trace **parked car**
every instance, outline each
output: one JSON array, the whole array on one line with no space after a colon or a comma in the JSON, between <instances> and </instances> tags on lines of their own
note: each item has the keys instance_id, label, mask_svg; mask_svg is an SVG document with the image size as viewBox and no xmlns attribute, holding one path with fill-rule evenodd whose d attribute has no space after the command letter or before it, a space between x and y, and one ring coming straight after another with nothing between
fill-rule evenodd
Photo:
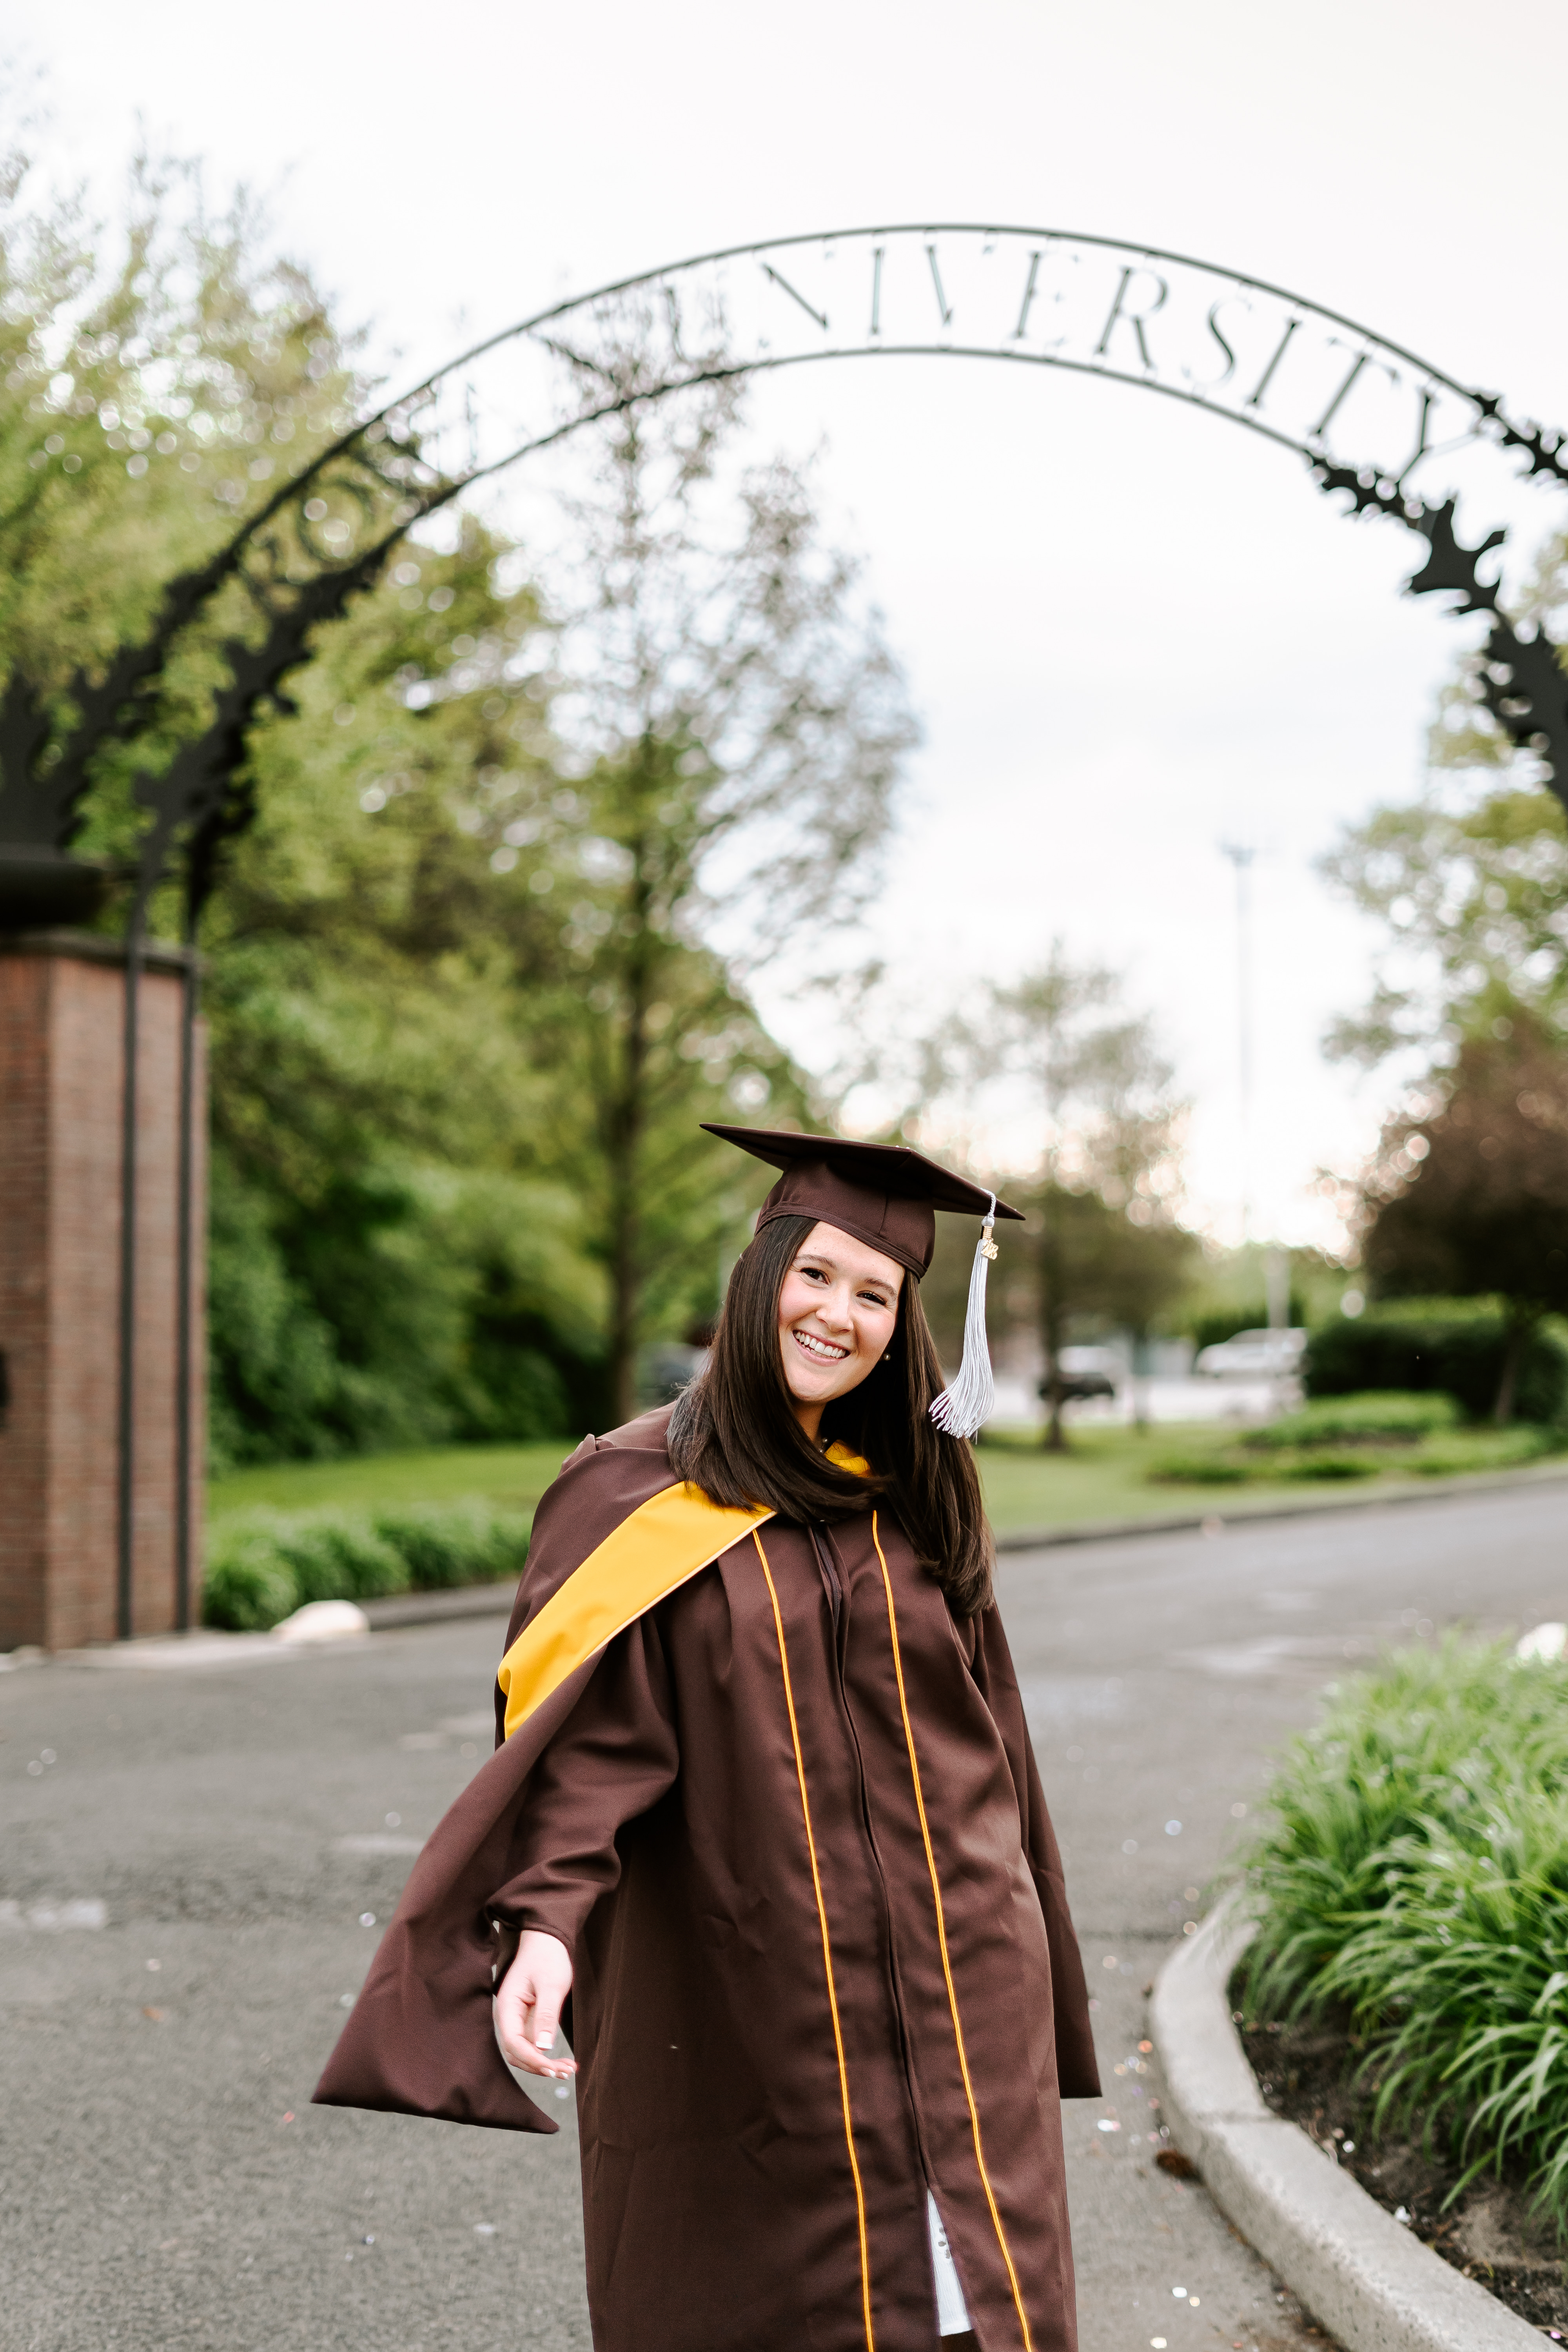
<instances>
[{"instance_id":1,"label":"parked car","mask_svg":"<svg viewBox=\"0 0 1568 2352\"><path fill-rule=\"evenodd\" d=\"M1100 1372L1069 1373L1064 1371L1058 1374L1057 1391L1062 1402L1114 1398L1117 1392L1114 1383L1108 1376ZM1048 1402L1051 1393L1051 1383L1043 1379L1038 1385L1038 1394Z\"/></svg>"},{"instance_id":2,"label":"parked car","mask_svg":"<svg viewBox=\"0 0 1568 2352\"><path fill-rule=\"evenodd\" d=\"M1299 1372L1309 1336L1302 1328L1247 1329L1199 1350L1192 1368L1196 1376L1226 1380L1263 1381L1291 1377Z\"/></svg>"},{"instance_id":3,"label":"parked car","mask_svg":"<svg viewBox=\"0 0 1568 2352\"><path fill-rule=\"evenodd\" d=\"M1118 1361L1110 1349L1090 1346L1080 1346L1063 1349L1058 1358L1056 1392L1062 1402L1114 1398L1118 1392L1113 1374ZM1037 1389L1042 1400L1049 1402L1052 1391L1050 1381L1042 1378Z\"/></svg>"}]
</instances>

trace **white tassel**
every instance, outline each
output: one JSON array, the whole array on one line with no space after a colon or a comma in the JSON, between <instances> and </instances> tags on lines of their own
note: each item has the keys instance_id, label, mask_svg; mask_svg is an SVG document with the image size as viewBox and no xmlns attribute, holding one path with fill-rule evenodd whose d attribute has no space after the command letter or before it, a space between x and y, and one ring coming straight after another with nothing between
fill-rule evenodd
<instances>
[{"instance_id":1,"label":"white tassel","mask_svg":"<svg viewBox=\"0 0 1568 2352\"><path fill-rule=\"evenodd\" d=\"M996 1197L993 1192L972 1269L962 1361L956 1380L931 1404L931 1419L946 1433L958 1439L975 1436L994 1410L995 1393L987 1341L985 1307L988 1264L999 1255L993 1239Z\"/></svg>"}]
</instances>

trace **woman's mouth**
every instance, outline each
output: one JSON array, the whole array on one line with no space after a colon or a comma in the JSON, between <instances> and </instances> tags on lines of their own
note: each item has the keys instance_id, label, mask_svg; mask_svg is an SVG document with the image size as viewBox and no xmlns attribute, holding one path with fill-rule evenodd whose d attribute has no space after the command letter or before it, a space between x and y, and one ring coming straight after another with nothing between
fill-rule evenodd
<instances>
[{"instance_id":1,"label":"woman's mouth","mask_svg":"<svg viewBox=\"0 0 1568 2352\"><path fill-rule=\"evenodd\" d=\"M848 1349L837 1345L816 1335L796 1328L792 1330L791 1337L798 1347L810 1357L825 1363L836 1363L845 1360L850 1352Z\"/></svg>"}]
</instances>

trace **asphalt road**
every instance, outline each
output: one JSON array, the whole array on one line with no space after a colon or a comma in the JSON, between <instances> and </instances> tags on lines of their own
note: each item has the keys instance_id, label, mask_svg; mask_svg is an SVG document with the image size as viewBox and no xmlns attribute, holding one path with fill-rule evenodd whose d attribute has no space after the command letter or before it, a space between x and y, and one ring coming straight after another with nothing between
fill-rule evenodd
<instances>
[{"instance_id":1,"label":"asphalt road","mask_svg":"<svg viewBox=\"0 0 1568 2352\"><path fill-rule=\"evenodd\" d=\"M487 2345L587 2352L572 2103L552 2141L310 2107L309 2092L418 1843L486 1750L497 1620L398 1631L285 1662L150 1668L57 1664L0 1675L0 2005L4 2005L0 2337L5 2352L425 2352ZM1112 2071L1138 2057L1143 1986L1248 1826L1270 1747L1312 1715L1323 1682L1382 1645L1458 1623L1500 1631L1568 1614L1568 1486L1542 1486L1197 1534L1141 1538L1008 1557L1001 1588L1089 1967L1110 2096L1067 2109L1083 2352L1322 2347L1197 2188L1154 2168L1157 2076Z\"/></svg>"}]
</instances>

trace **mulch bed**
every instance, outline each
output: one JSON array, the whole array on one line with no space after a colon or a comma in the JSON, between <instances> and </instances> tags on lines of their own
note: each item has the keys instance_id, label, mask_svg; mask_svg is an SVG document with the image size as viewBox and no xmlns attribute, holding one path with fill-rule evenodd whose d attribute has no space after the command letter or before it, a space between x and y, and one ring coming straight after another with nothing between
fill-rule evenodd
<instances>
[{"instance_id":1,"label":"mulch bed","mask_svg":"<svg viewBox=\"0 0 1568 2352\"><path fill-rule=\"evenodd\" d=\"M1241 2027L1241 2038L1267 2103L1276 2113L1300 2126L1374 2199L1465 2276L1476 2279L1516 2314L1550 2337L1568 2341L1568 2249L1549 2221L1531 2210L1529 2184L1520 2174L1479 2175L1450 2206L1447 2200L1461 2168L1427 2156L1418 2145L1391 2136L1375 2142L1368 2131L1376 2080L1353 2081L1361 2054L1345 2020L1330 2020L1308 2023Z\"/></svg>"}]
</instances>

